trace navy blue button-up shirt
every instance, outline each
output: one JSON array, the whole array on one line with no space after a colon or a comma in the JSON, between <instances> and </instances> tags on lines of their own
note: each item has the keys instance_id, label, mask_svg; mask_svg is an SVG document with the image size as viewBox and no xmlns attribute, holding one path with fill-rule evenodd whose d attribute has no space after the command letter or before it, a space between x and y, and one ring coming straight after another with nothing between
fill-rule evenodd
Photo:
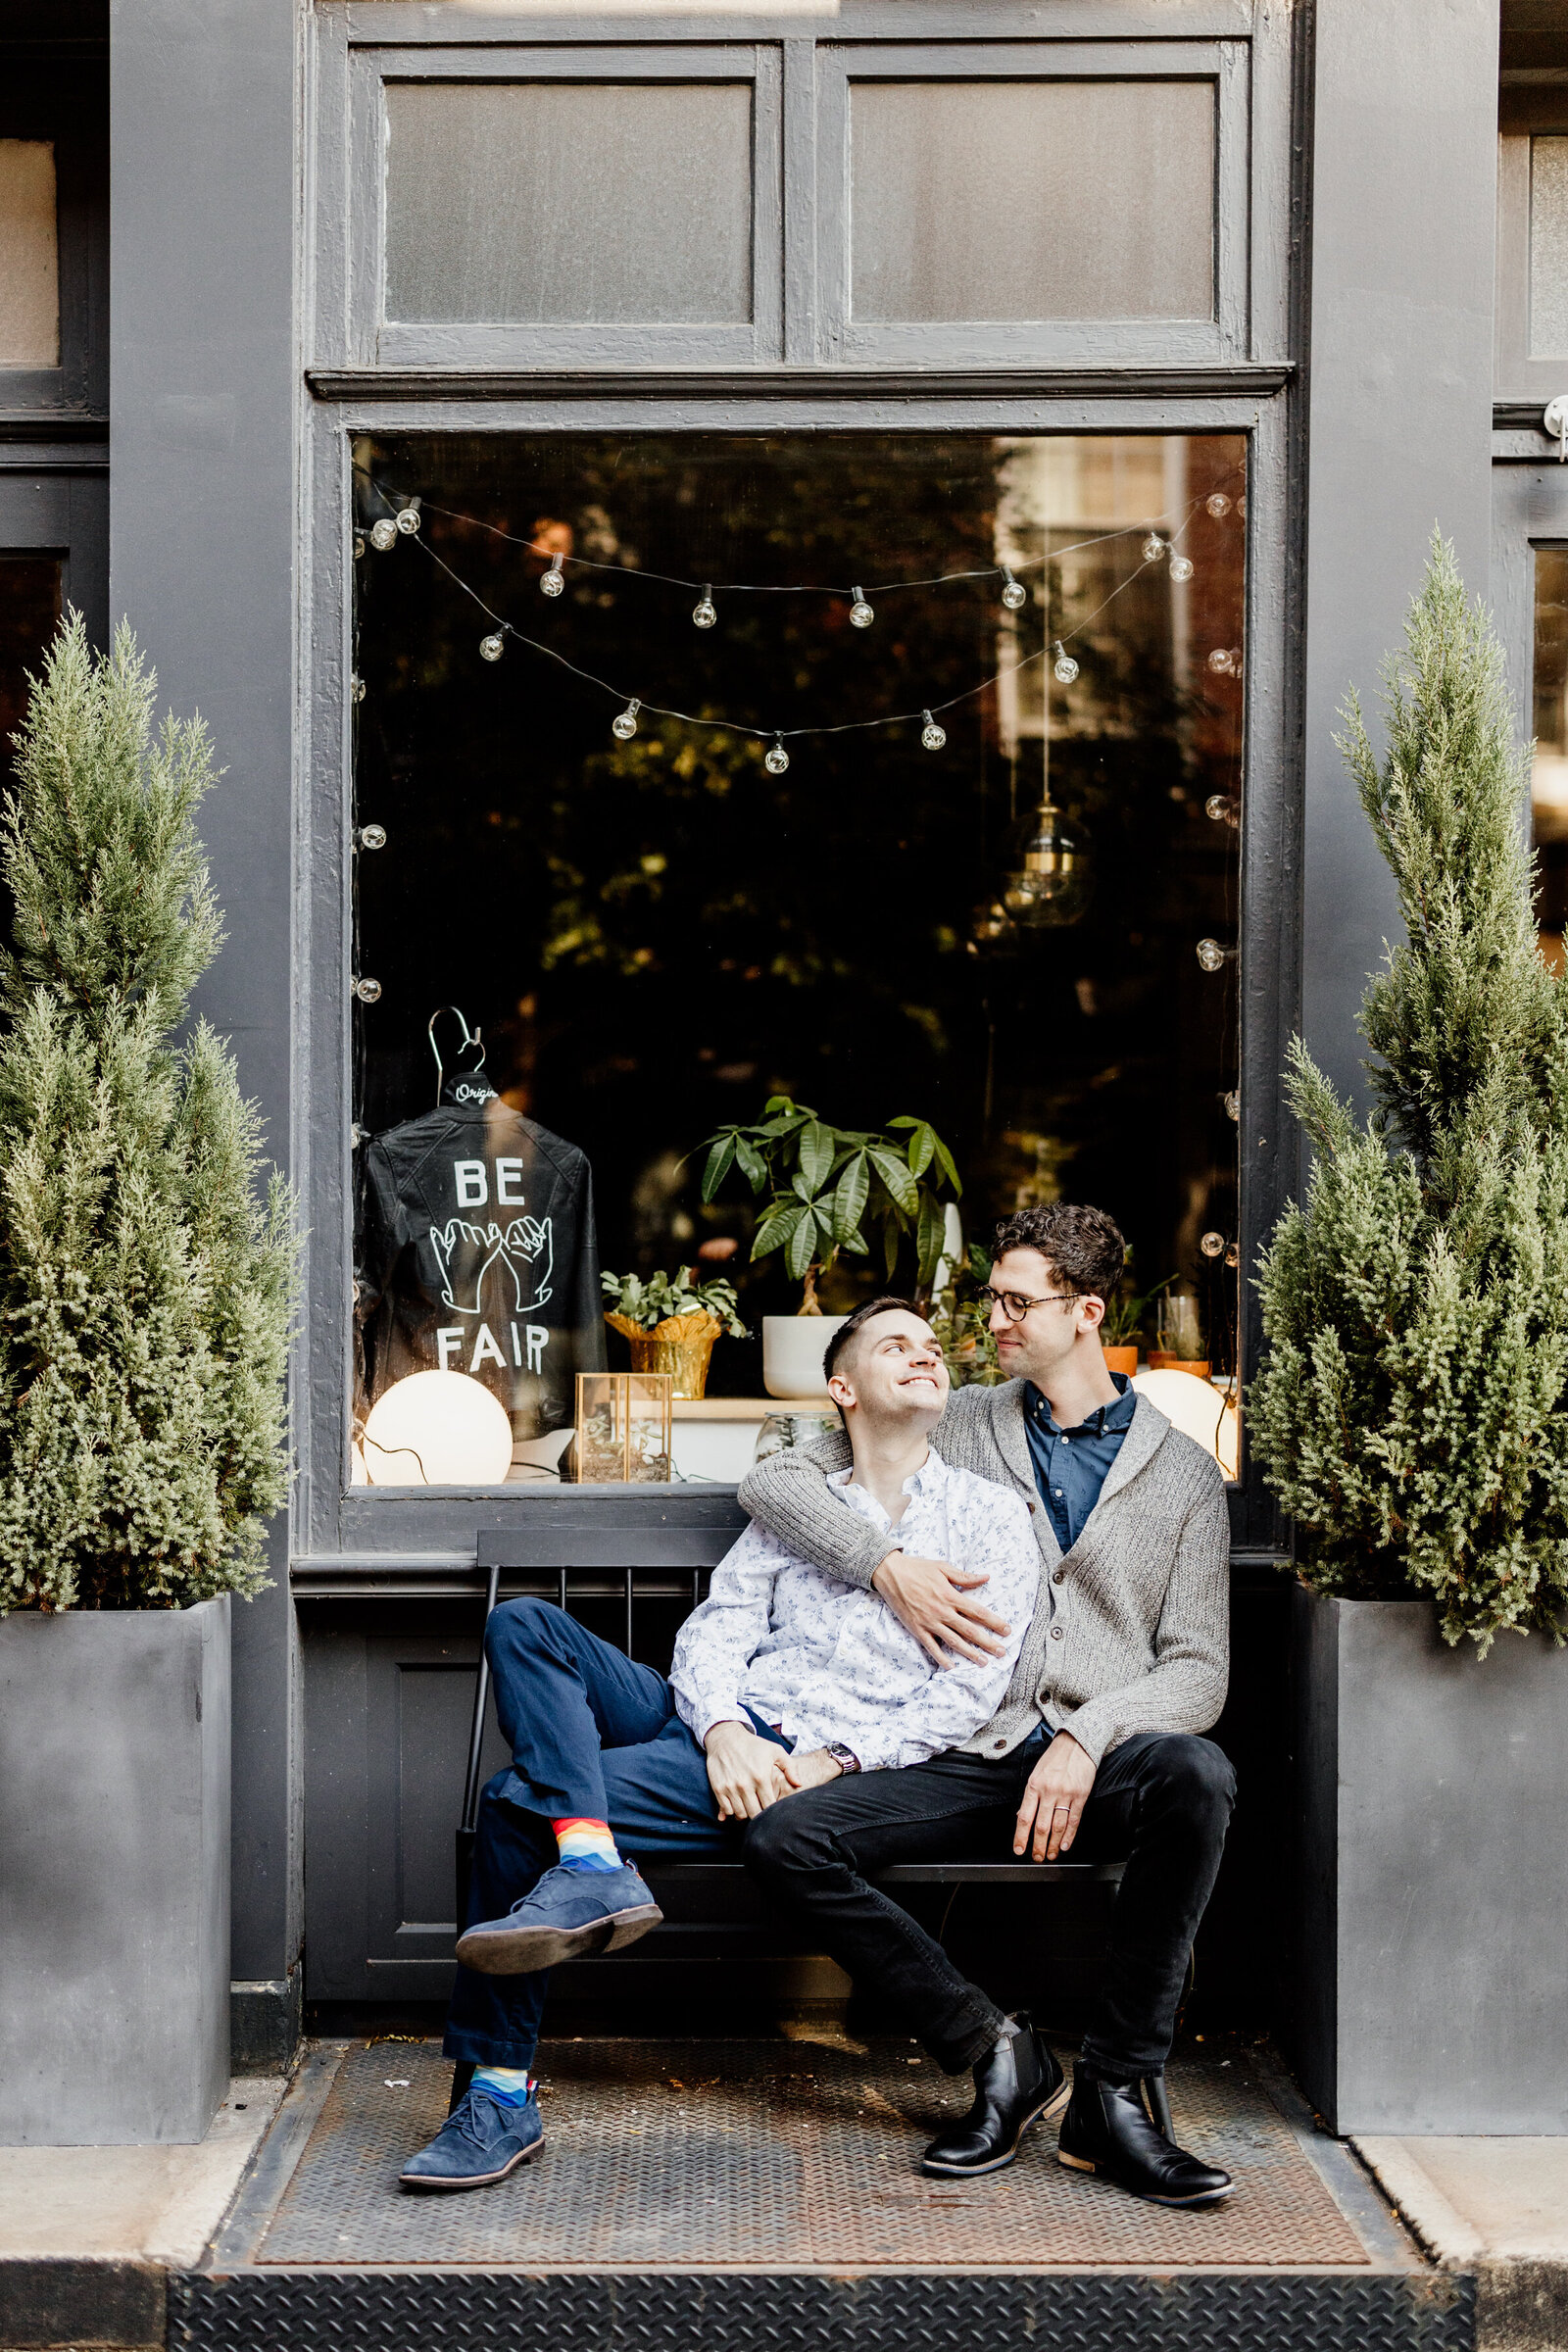
<instances>
[{"instance_id":1,"label":"navy blue button-up shirt","mask_svg":"<svg viewBox=\"0 0 1568 2352\"><path fill-rule=\"evenodd\" d=\"M1050 1402L1038 1389L1032 1389L1025 1407L1026 1428L1037 1487L1064 1553L1071 1549L1099 1498L1105 1478L1133 1419L1137 1398L1126 1375L1110 1374L1119 1394L1113 1402L1096 1409L1081 1425L1064 1432L1054 1419Z\"/></svg>"}]
</instances>

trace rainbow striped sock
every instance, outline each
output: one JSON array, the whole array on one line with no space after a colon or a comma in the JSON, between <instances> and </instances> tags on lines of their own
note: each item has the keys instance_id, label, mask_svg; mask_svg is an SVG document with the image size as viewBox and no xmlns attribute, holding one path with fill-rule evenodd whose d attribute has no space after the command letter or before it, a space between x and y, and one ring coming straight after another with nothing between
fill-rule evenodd
<instances>
[{"instance_id":1,"label":"rainbow striped sock","mask_svg":"<svg viewBox=\"0 0 1568 2352\"><path fill-rule=\"evenodd\" d=\"M525 2103L535 2082L526 2069L481 2066L476 2068L469 2088L483 2091L500 2106L514 2107Z\"/></svg>"},{"instance_id":2,"label":"rainbow striped sock","mask_svg":"<svg viewBox=\"0 0 1568 2352\"><path fill-rule=\"evenodd\" d=\"M589 1817L568 1817L552 1821L552 1826L558 1841L561 1863L568 1868L586 1871L609 1872L618 1870L623 1866L607 1822Z\"/></svg>"}]
</instances>

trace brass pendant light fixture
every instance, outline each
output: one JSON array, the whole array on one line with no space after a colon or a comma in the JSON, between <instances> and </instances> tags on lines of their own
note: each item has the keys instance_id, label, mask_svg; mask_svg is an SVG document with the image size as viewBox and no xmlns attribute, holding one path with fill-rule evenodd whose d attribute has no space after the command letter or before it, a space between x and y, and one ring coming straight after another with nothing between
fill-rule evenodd
<instances>
[{"instance_id":1,"label":"brass pendant light fixture","mask_svg":"<svg viewBox=\"0 0 1568 2352\"><path fill-rule=\"evenodd\" d=\"M1043 701L1043 769L1040 802L1019 823L1002 893L1002 904L1013 923L1025 930L1069 926L1079 920L1090 904L1094 881L1092 849L1082 826L1068 823L1052 798L1050 772L1050 682L1045 683Z\"/></svg>"}]
</instances>

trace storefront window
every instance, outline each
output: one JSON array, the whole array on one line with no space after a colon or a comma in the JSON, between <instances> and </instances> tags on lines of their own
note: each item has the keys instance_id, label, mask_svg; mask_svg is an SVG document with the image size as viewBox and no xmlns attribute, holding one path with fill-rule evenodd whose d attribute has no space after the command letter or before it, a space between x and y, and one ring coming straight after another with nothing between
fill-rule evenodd
<instances>
[{"instance_id":1,"label":"storefront window","mask_svg":"<svg viewBox=\"0 0 1568 2352\"><path fill-rule=\"evenodd\" d=\"M59 556L0 552L0 782L10 781L15 736L21 731L25 715L29 676L39 674L46 650L58 627L62 610L62 564Z\"/></svg>"},{"instance_id":2,"label":"storefront window","mask_svg":"<svg viewBox=\"0 0 1568 2352\"><path fill-rule=\"evenodd\" d=\"M845 1130L929 1120L956 1162L965 1245L1013 1208L1065 1196L1110 1208L1132 1243L1131 1290L1171 1284L1166 1340L1221 1376L1235 1370L1238 885L1244 699L1245 440L1237 437L859 434L406 438L357 446L356 809L357 1429L393 1387L428 1370L470 1375L496 1479L549 1473L573 1413L574 1372L629 1362L602 1322L599 1272L729 1277L751 1336L717 1341L709 1397L762 1396L761 1317L794 1313L803 1290L776 1253L753 1265L754 1200L737 1174L704 1202L704 1139L783 1095ZM839 1312L887 1282L880 1247L824 1274L821 1306ZM364 1456L376 1484L430 1477L415 1415L408 1454ZM417 500L417 528L372 530ZM914 1250L905 1243L894 1287L914 1285Z\"/></svg>"},{"instance_id":3,"label":"storefront window","mask_svg":"<svg viewBox=\"0 0 1568 2352\"><path fill-rule=\"evenodd\" d=\"M1568 549L1539 549L1535 558L1534 684L1532 801L1533 835L1540 880L1539 913L1542 951L1554 969L1562 968L1564 932L1568 925Z\"/></svg>"}]
</instances>

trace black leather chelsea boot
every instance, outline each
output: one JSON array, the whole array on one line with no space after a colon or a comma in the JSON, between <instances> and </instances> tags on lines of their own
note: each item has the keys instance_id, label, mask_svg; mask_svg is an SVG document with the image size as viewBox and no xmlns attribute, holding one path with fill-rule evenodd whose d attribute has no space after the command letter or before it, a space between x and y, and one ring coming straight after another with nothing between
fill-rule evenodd
<instances>
[{"instance_id":1,"label":"black leather chelsea boot","mask_svg":"<svg viewBox=\"0 0 1568 2352\"><path fill-rule=\"evenodd\" d=\"M1058 2160L1070 2169L1102 2175L1137 2197L1170 2207L1198 2207L1219 2202L1232 2193L1231 2176L1182 2151L1150 2118L1136 2082L1124 2084L1100 2081L1086 2075L1081 2066L1075 2070L1071 2098L1059 2132Z\"/></svg>"},{"instance_id":2,"label":"black leather chelsea boot","mask_svg":"<svg viewBox=\"0 0 1568 2352\"><path fill-rule=\"evenodd\" d=\"M1069 2092L1063 2071L1026 2011L1012 2019L1010 2028L974 2066L975 2099L966 2117L948 2128L925 2151L920 2169L927 2175L964 2177L992 2173L1012 2163L1025 2131L1041 2117L1059 2113Z\"/></svg>"}]
</instances>

